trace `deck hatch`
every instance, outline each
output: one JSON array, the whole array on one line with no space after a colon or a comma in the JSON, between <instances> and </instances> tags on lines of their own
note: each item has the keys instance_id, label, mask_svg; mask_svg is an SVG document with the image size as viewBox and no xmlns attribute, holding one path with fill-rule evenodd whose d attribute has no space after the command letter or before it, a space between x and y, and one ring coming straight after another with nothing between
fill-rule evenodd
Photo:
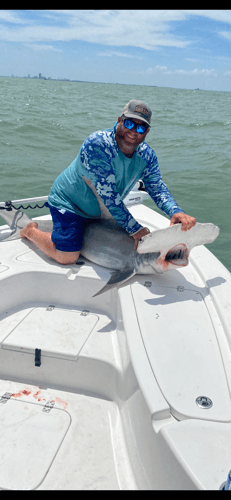
<instances>
[{"instance_id":1,"label":"deck hatch","mask_svg":"<svg viewBox=\"0 0 231 500\"><path fill-rule=\"evenodd\" d=\"M176 287L171 287L154 285L148 288L135 283L131 287L141 334L148 358L154 375L163 394L171 409L171 413L178 419L195 418L231 422L231 407L229 391L226 376L214 326L202 295L199 291ZM196 406L195 401L201 395L206 395L212 400L213 404L207 412L203 411L203 407Z\"/></svg>"},{"instance_id":2,"label":"deck hatch","mask_svg":"<svg viewBox=\"0 0 231 500\"><path fill-rule=\"evenodd\" d=\"M30 403L26 401L10 399L5 405L0 405L0 440L1 444L0 449L0 488L18 490L29 490L37 488L42 482L50 468L69 427L71 422L69 414L63 410L53 408L49 413L43 412L43 406L39 404Z\"/></svg>"},{"instance_id":3,"label":"deck hatch","mask_svg":"<svg viewBox=\"0 0 231 500\"><path fill-rule=\"evenodd\" d=\"M43 356L55 357L64 359L75 360L83 346L96 324L99 318L96 314L81 314L81 312L50 306L48 308L44 307L39 307L32 309L28 315L17 325L3 343L3 349L18 351L26 353L33 353L33 357L39 350Z\"/></svg>"}]
</instances>

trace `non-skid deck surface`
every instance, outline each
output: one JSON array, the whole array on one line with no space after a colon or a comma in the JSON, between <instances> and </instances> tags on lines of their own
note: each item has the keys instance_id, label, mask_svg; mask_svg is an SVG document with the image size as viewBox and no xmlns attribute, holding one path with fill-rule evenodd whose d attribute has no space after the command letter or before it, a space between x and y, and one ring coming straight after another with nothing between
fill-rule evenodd
<instances>
[{"instance_id":1,"label":"non-skid deck surface","mask_svg":"<svg viewBox=\"0 0 231 500\"><path fill-rule=\"evenodd\" d=\"M113 338L115 326L110 318L106 315L85 310L75 310L56 304L44 305L31 303L30 307L16 310L9 310L2 316L0 340L1 346L1 373L7 380L0 380L0 489L30 490L35 489L127 489L136 489L136 484L132 474L125 444L119 410L113 396L116 367ZM35 348L41 349L41 366L35 366L34 357Z\"/></svg>"},{"instance_id":2,"label":"non-skid deck surface","mask_svg":"<svg viewBox=\"0 0 231 500\"><path fill-rule=\"evenodd\" d=\"M132 476L124 442L118 409L114 402L94 397L49 389L42 390L38 387L7 381L0 381L0 395L5 397L0 398L0 436L1 440L0 455L0 489L55 489L120 489L135 488L135 483Z\"/></svg>"}]
</instances>

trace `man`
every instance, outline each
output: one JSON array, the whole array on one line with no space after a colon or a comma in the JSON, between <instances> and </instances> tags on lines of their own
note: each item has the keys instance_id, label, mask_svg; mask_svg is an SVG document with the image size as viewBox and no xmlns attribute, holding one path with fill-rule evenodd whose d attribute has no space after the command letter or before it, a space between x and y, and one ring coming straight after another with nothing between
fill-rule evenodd
<instances>
[{"instance_id":1,"label":"man","mask_svg":"<svg viewBox=\"0 0 231 500\"><path fill-rule=\"evenodd\" d=\"M36 222L29 223L20 233L21 237L28 239L33 242L47 255L59 263L69 265L74 263L79 258L85 227L92 219L113 217L134 239L134 248L137 248L139 240L150 232L136 221L123 203L125 197L139 179L143 180L145 188L158 207L164 211L171 218L170 225L182 223L182 230L188 230L195 224L196 219L186 214L176 203L162 180L155 152L144 141L149 132L152 112L148 106L139 100L131 100L124 108L114 128L96 132L90 135L84 142L76 159L56 179L49 194L47 206L49 206L53 221L53 233L47 233L39 230Z\"/></svg>"}]
</instances>

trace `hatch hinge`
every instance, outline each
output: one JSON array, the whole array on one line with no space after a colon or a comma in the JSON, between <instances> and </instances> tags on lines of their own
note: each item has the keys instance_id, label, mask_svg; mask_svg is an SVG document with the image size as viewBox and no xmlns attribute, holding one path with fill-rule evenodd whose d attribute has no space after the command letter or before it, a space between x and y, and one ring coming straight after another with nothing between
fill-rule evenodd
<instances>
[{"instance_id":1,"label":"hatch hinge","mask_svg":"<svg viewBox=\"0 0 231 500\"><path fill-rule=\"evenodd\" d=\"M53 311L55 307L55 305L49 305L46 309L46 311Z\"/></svg>"},{"instance_id":2,"label":"hatch hinge","mask_svg":"<svg viewBox=\"0 0 231 500\"><path fill-rule=\"evenodd\" d=\"M42 410L44 412L49 413L54 406L55 404L55 402L51 400L49 402L48 400Z\"/></svg>"},{"instance_id":3,"label":"hatch hinge","mask_svg":"<svg viewBox=\"0 0 231 500\"><path fill-rule=\"evenodd\" d=\"M149 287L153 286L152 285L152 282L150 281L145 281L144 284L144 286Z\"/></svg>"},{"instance_id":4,"label":"hatch hinge","mask_svg":"<svg viewBox=\"0 0 231 500\"><path fill-rule=\"evenodd\" d=\"M81 314L79 315L86 316L89 314L89 310L82 310Z\"/></svg>"},{"instance_id":5,"label":"hatch hinge","mask_svg":"<svg viewBox=\"0 0 231 500\"><path fill-rule=\"evenodd\" d=\"M1 395L0 402L0 403L4 404L8 402L7 401L11 398L11 393L6 392L5 395L4 393L2 397Z\"/></svg>"}]
</instances>

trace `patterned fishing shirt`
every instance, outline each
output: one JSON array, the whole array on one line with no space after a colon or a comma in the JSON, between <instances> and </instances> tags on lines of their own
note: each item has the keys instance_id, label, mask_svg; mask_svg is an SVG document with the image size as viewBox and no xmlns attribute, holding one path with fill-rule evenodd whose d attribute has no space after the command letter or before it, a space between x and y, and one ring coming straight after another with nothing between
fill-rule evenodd
<instances>
[{"instance_id":1,"label":"patterned fishing shirt","mask_svg":"<svg viewBox=\"0 0 231 500\"><path fill-rule=\"evenodd\" d=\"M170 217L177 212L184 212L176 203L161 177L157 158L152 148L145 142L139 144L131 158L127 158L118 147L115 136L116 130L116 124L113 129L108 129L92 133L84 142L77 157L56 179L51 189L48 199L49 204L59 209L69 211L88 218L100 218L105 216L104 212L111 216L131 235L143 227L135 220L122 201L140 178L143 182L146 190L156 204L158 208Z\"/></svg>"}]
</instances>

